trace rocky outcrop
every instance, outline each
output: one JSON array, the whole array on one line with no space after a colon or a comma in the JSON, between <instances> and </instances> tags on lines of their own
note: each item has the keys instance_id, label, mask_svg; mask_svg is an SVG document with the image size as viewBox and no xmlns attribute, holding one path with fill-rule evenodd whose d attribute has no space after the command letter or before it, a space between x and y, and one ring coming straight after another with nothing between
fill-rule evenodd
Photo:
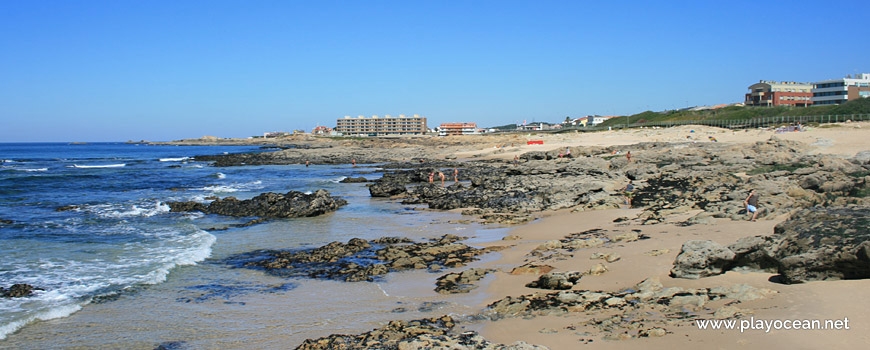
<instances>
[{"instance_id":1,"label":"rocky outcrop","mask_svg":"<svg viewBox=\"0 0 870 350\"><path fill-rule=\"evenodd\" d=\"M348 243L334 242L318 248L296 252L271 250L256 251L230 258L227 262L237 264L243 267L262 268L273 274L289 277L303 277L344 280L349 282L362 281L370 281L391 271L414 269L436 268L441 266L452 267L459 267L477 259L478 255L488 252L488 250L474 248L457 242L464 238L451 235L445 235L438 239L420 243L415 243L405 238L390 237L367 241L357 238L351 239Z\"/></svg>"},{"instance_id":2,"label":"rocky outcrop","mask_svg":"<svg viewBox=\"0 0 870 350\"><path fill-rule=\"evenodd\" d=\"M0 287L0 297L7 298L12 298L27 297L32 296L35 291L42 291L43 289L27 284L13 284L11 287L7 288Z\"/></svg>"},{"instance_id":3,"label":"rocky outcrop","mask_svg":"<svg viewBox=\"0 0 870 350\"><path fill-rule=\"evenodd\" d=\"M8 220L0 218L0 224L13 224L14 222L15 221L9 220Z\"/></svg>"},{"instance_id":4,"label":"rocky outcrop","mask_svg":"<svg viewBox=\"0 0 870 350\"><path fill-rule=\"evenodd\" d=\"M347 177L339 181L341 183L364 183L369 181L364 177Z\"/></svg>"},{"instance_id":5,"label":"rocky outcrop","mask_svg":"<svg viewBox=\"0 0 870 350\"><path fill-rule=\"evenodd\" d=\"M736 255L733 251L715 242L707 240L692 240L684 243L674 263L674 267L671 271L671 277L694 279L720 274L732 266Z\"/></svg>"},{"instance_id":6,"label":"rocky outcrop","mask_svg":"<svg viewBox=\"0 0 870 350\"><path fill-rule=\"evenodd\" d=\"M773 257L778 263L778 270L786 283L821 280L860 279L870 278L870 207L852 207L848 208L811 208L799 212L791 219L778 225L773 232L777 241L773 247Z\"/></svg>"},{"instance_id":7,"label":"rocky outcrop","mask_svg":"<svg viewBox=\"0 0 870 350\"><path fill-rule=\"evenodd\" d=\"M460 272L450 273L440 277L436 281L436 286L435 291L444 294L466 293L478 287L473 284L483 278L488 274L497 271L493 269L475 268L471 269Z\"/></svg>"},{"instance_id":8,"label":"rocky outcrop","mask_svg":"<svg viewBox=\"0 0 870 350\"><path fill-rule=\"evenodd\" d=\"M450 316L443 316L438 318L433 318L410 321L391 321L385 326L371 331L356 335L350 335L336 334L317 339L308 339L295 350L366 350L370 349L399 350L447 349L458 350L545 350L547 347L531 345L521 342L510 345L492 344L474 332L466 332L459 334L452 334L451 330L455 327L455 322Z\"/></svg>"},{"instance_id":9,"label":"rocky outcrop","mask_svg":"<svg viewBox=\"0 0 870 350\"><path fill-rule=\"evenodd\" d=\"M618 292L579 290L564 291L544 294L538 293L516 297L510 296L490 304L479 316L494 320L513 317L523 317L580 315L589 321L574 324L577 328L586 327L594 329L609 340L618 340L654 336L663 336L669 333L666 328L684 323L689 324L697 319L724 318L735 318L744 312L731 305L765 298L777 292L772 290L755 288L744 284L722 287L687 289L676 287L665 288L658 279L647 279L630 289ZM709 308L710 301L725 300L730 305L717 309Z\"/></svg>"},{"instance_id":10,"label":"rocky outcrop","mask_svg":"<svg viewBox=\"0 0 870 350\"><path fill-rule=\"evenodd\" d=\"M744 238L727 247L722 246L710 241L689 241L684 244L671 272L673 277L696 278L719 274L732 269L746 269L778 272L783 283L797 283L809 281L870 278L870 207L815 207L797 212L788 220L776 226L773 236Z\"/></svg>"},{"instance_id":11,"label":"rocky outcrop","mask_svg":"<svg viewBox=\"0 0 870 350\"><path fill-rule=\"evenodd\" d=\"M565 290L573 288L574 286L585 273L575 271L570 271L566 272L551 272L543 274L536 280L527 284L526 287L554 290Z\"/></svg>"},{"instance_id":12,"label":"rocky outcrop","mask_svg":"<svg viewBox=\"0 0 870 350\"><path fill-rule=\"evenodd\" d=\"M378 180L368 186L371 197L389 197L403 194L407 192L405 185L401 183L396 181Z\"/></svg>"},{"instance_id":13,"label":"rocky outcrop","mask_svg":"<svg viewBox=\"0 0 870 350\"><path fill-rule=\"evenodd\" d=\"M310 194L295 191L291 191L285 194L279 194L270 192L261 194L249 200L239 200L233 197L216 200L207 205L202 203L194 202L168 202L171 212L178 212L200 211L205 213L241 217L291 218L296 217L308 217L321 215L336 210L340 207L347 204L345 200L331 196L327 190L319 190Z\"/></svg>"}]
</instances>

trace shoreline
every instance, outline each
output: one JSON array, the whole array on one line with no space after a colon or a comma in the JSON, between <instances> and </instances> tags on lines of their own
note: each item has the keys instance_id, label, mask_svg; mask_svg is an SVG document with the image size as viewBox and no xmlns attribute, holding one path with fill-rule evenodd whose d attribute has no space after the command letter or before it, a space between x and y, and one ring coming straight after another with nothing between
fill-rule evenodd
<instances>
[{"instance_id":1,"label":"shoreline","mask_svg":"<svg viewBox=\"0 0 870 350\"><path fill-rule=\"evenodd\" d=\"M862 132L870 123L856 124L783 135L761 130L733 133L702 127L645 130L646 135L630 132L604 132L593 136L555 135L543 145L443 145L435 147L424 155L440 154L411 170L401 170L422 145L392 144L386 152L382 141L355 141L350 145L289 151L314 152L327 156L365 149L407 162L384 167L382 180L402 179L406 194L390 196L390 202L429 206L432 211L462 214L461 219L440 223L462 230L473 224L489 222L488 215L510 225L506 240L487 241L475 236L473 246L502 247L497 258L486 258L474 268L495 268L472 294L456 297L482 300L468 312L477 316L490 304L508 298L560 292L525 286L543 273L511 274L511 270L529 263L552 266L554 272L578 272L582 274L568 292L599 291L624 297L641 282L654 278L666 288L679 288L690 297L707 297L697 290L746 284L755 293L765 294L760 300L733 301L711 300L686 310L697 318L733 305L742 316L767 318L794 317L825 319L848 317L856 326L870 322L870 318L853 314L852 295L865 296L866 280L811 282L795 285L774 283L771 273L729 271L719 275L693 280L671 278L669 273L684 241L707 238L725 246L743 237L772 235L774 227L796 211L788 205L807 205L821 199L840 205L867 206L860 198L823 199L826 192L849 197L840 187L794 184L808 176L827 176L828 184L845 179L853 186L865 186L864 178L852 176L854 166L842 157L870 156L870 144ZM633 304L621 305L615 304L581 313L562 314L546 310L522 317L492 316L494 321L458 323L460 328L478 331L488 341L505 344L522 341L555 349L572 348L579 344L602 348L632 346L659 348L685 345L686 338L693 342L736 341L733 346L775 344L781 337L755 333L737 337L725 331L700 331L678 320L647 320L650 326L601 328L601 317L624 317ZM762 205L767 211L757 222L740 221L741 193L748 182L766 189ZM460 174L461 185L444 188L426 183L425 177L431 168L468 164ZM619 191L625 177L642 179L634 201L639 208L626 209ZM797 344L823 344L838 333L809 332L794 338ZM489 201L467 206L479 194L498 198L517 194L527 202ZM433 294L434 283L409 281L405 272L398 278L418 291ZM591 237L604 237L607 243L567 250L564 245L576 243ZM836 339L844 346L854 346L870 339L851 335ZM681 178L688 174L697 182L678 185L661 182L660 178ZM715 200L688 193L711 183L718 184L701 192L718 193ZM781 170L773 165L798 161L819 163ZM577 159L562 159L555 157L562 147L569 147ZM619 151L631 150L637 159L630 164ZM644 337L619 337L626 332L646 332ZM721 140L718 144L702 141L709 134ZM520 165L509 164L512 157L523 154ZM665 190L645 190L644 186L672 186ZM581 199L573 194L598 193ZM747 176L748 169L765 171ZM278 297L258 298L264 300L280 301ZM682 195L666 197L671 191ZM338 163L347 159L333 158Z\"/></svg>"}]
</instances>

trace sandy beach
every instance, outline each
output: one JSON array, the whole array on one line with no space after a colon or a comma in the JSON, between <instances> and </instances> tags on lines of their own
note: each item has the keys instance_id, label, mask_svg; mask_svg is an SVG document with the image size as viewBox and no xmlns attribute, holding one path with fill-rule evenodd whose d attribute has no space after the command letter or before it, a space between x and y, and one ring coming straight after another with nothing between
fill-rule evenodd
<instances>
[{"instance_id":1,"label":"sandy beach","mask_svg":"<svg viewBox=\"0 0 870 350\"><path fill-rule=\"evenodd\" d=\"M546 346L552 349L574 349L581 346L592 349L638 348L649 349L668 349L701 346L717 349L784 347L806 349L834 346L840 348L861 348L870 341L867 331L870 318L861 309L869 295L867 280L819 281L790 285L771 282L772 273L730 271L720 275L695 280L672 278L669 273L684 241L697 239L712 240L725 245L744 237L772 234L775 226L787 219L788 214L756 222L716 219L710 224L684 227L676 224L697 213L691 212L669 217L665 223L642 225L629 221L614 223L616 218L636 216L639 210L625 208L596 211L572 212L568 210L544 213L539 220L513 229L510 233L517 240L489 244L510 246L492 266L500 269L487 289L493 302L504 296L529 294L541 291L525 287L535 276L510 274L511 268L530 263L550 265L557 271L585 271L604 261L590 258L595 253L619 254L619 261L605 264L607 272L597 276L584 276L573 289L616 291L630 289L647 278L657 278L665 287L704 288L741 284L776 291L766 298L738 304L745 313L738 319L789 320L849 320L850 330L702 330L690 322L676 323L668 327L666 336L636 338L625 340L602 340L600 330L583 326L588 320L607 318L607 312L569 314L528 318L508 318L472 327L490 341L506 344L522 341ZM851 157L870 149L866 123L846 123L834 127L812 128L807 131L777 134L770 130L733 131L707 127L687 126L670 129L615 131L576 135L547 135L544 145L520 145L500 154L488 149L458 153L462 157L510 159L514 156L534 150L570 147L627 145L640 142L683 142L688 139L707 143L710 135L722 143L749 144L775 138L799 142L811 146L810 153ZM618 233L638 230L650 239L579 250L555 260L545 260L529 255L542 243L592 229ZM694 311L710 315L719 305L714 304Z\"/></svg>"}]
</instances>

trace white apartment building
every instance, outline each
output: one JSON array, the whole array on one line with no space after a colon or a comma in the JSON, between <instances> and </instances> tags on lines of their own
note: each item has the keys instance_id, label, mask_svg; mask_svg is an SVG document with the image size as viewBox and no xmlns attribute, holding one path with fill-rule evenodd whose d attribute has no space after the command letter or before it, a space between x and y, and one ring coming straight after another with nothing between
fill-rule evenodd
<instances>
[{"instance_id":1,"label":"white apartment building","mask_svg":"<svg viewBox=\"0 0 870 350\"><path fill-rule=\"evenodd\" d=\"M855 74L854 77L848 76L846 78L827 80L814 83L812 90L813 95L811 99L814 105L839 104L845 103L846 101L870 97L870 74L866 73Z\"/></svg>"}]
</instances>

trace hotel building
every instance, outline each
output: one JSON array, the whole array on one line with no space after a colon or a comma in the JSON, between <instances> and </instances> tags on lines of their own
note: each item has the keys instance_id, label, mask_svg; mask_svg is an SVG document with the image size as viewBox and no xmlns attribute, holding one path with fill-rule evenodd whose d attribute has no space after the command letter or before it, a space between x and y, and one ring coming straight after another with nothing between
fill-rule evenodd
<instances>
[{"instance_id":1,"label":"hotel building","mask_svg":"<svg viewBox=\"0 0 870 350\"><path fill-rule=\"evenodd\" d=\"M845 78L821 81L813 84L812 93L812 100L815 105L835 104L841 104L851 100L870 97L870 74L866 73L855 74L854 77L848 76Z\"/></svg>"},{"instance_id":2,"label":"hotel building","mask_svg":"<svg viewBox=\"0 0 870 350\"><path fill-rule=\"evenodd\" d=\"M465 135L472 134L478 134L477 123L441 123L439 130L439 136Z\"/></svg>"},{"instance_id":3,"label":"hotel building","mask_svg":"<svg viewBox=\"0 0 870 350\"><path fill-rule=\"evenodd\" d=\"M750 106L774 106L783 105L800 106L805 107L812 104L813 91L813 85L809 83L783 82L766 81L761 81L748 87L750 92L745 95L745 105Z\"/></svg>"},{"instance_id":4,"label":"hotel building","mask_svg":"<svg viewBox=\"0 0 870 350\"><path fill-rule=\"evenodd\" d=\"M404 115L399 115L399 117L391 117L389 114L382 117L375 115L369 118L362 116L354 117L346 116L342 119L338 119L335 131L343 135L354 136L390 136L413 135L424 135L428 130L426 123L426 118L415 114L411 118Z\"/></svg>"}]
</instances>

